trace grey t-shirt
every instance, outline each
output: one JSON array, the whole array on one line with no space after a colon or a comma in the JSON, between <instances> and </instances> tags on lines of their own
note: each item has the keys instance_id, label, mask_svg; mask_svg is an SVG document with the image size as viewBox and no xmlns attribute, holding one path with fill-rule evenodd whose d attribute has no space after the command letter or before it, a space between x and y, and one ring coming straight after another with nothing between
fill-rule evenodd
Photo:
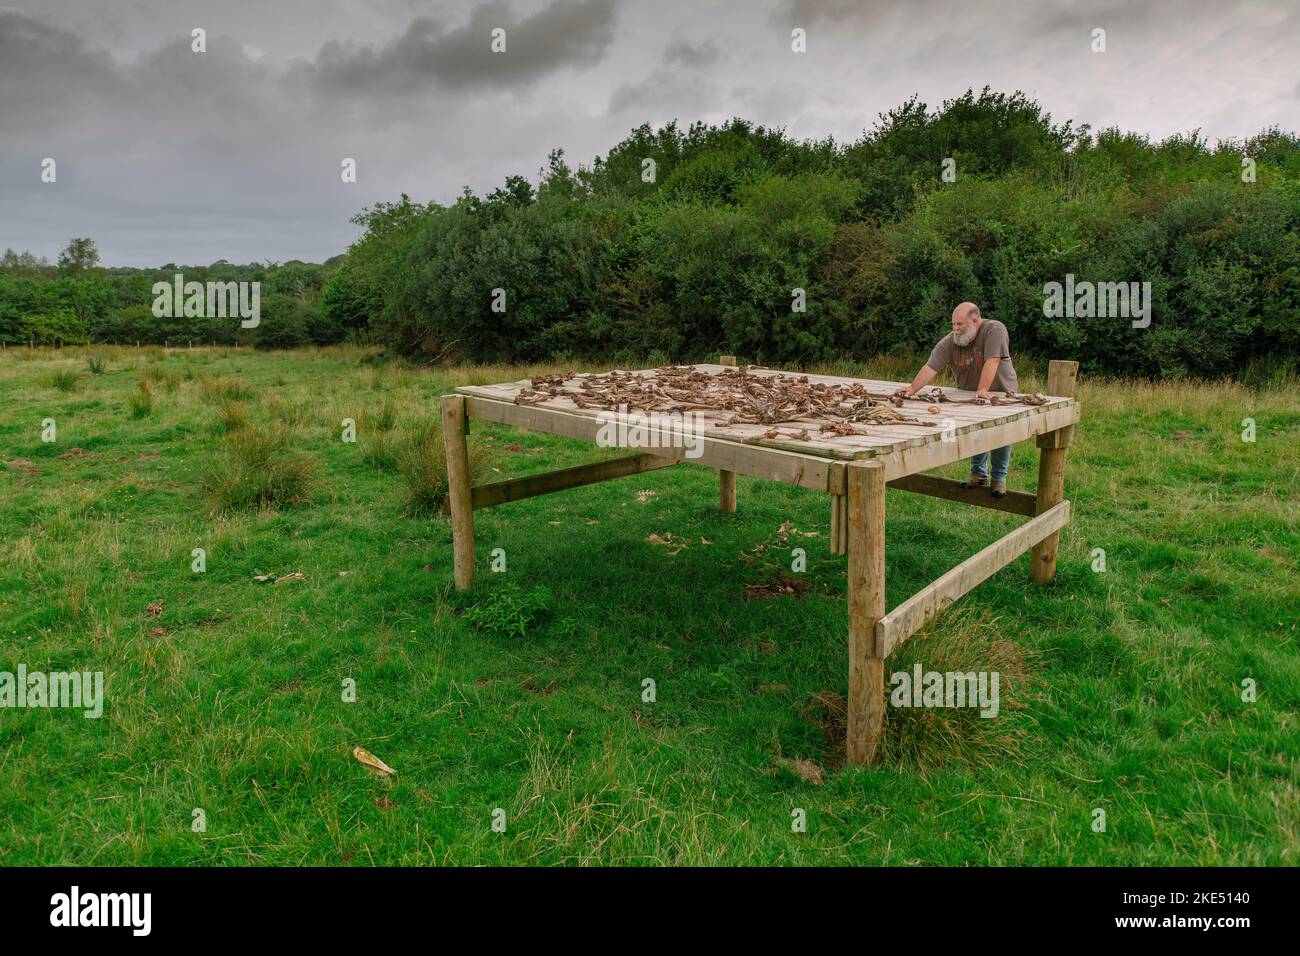
<instances>
[{"instance_id":1,"label":"grey t-shirt","mask_svg":"<svg viewBox=\"0 0 1300 956\"><path fill-rule=\"evenodd\" d=\"M980 375L985 359L997 358L1001 359L989 391L1018 391L1018 380L1009 354L1009 337L1006 327L997 320L983 319L972 342L965 347L956 345L951 334L946 335L933 349L926 365L938 373L949 367L953 368L958 388L971 391L978 391Z\"/></svg>"}]
</instances>

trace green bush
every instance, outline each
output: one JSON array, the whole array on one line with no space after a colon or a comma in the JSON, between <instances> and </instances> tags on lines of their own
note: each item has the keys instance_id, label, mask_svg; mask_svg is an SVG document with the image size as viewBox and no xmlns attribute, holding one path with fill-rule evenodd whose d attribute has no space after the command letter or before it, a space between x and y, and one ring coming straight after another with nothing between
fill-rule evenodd
<instances>
[{"instance_id":1,"label":"green bush","mask_svg":"<svg viewBox=\"0 0 1300 956\"><path fill-rule=\"evenodd\" d=\"M255 347L261 349L276 349L300 347L309 344L308 321L312 311L305 301L288 295L276 294L262 298L259 324L252 331L252 340Z\"/></svg>"},{"instance_id":2,"label":"green bush","mask_svg":"<svg viewBox=\"0 0 1300 956\"><path fill-rule=\"evenodd\" d=\"M1115 129L1096 131L1055 120L1025 94L970 90L932 109L915 98L888 112L856 142L804 141L738 119L719 125L639 127L588 168L571 169L556 150L536 183L516 175L481 197L467 191L452 205L381 202L352 218L364 231L344 256L326 262L113 269L60 270L18 253L0 260L0 342L217 342L288 348L350 340L372 342L423 361L532 362L554 360L628 364L652 353L674 362L734 352L771 365L926 352L945 331L954 305L968 299L1008 326L1017 356L1075 358L1089 371L1150 376L1286 375L1300 351L1300 136L1274 127L1243 141L1206 142L1197 132L1157 141ZM183 271L187 281L257 281L263 284L261 324L245 331L236 320L152 316L152 285ZM1132 328L1131 317L1044 316L1045 283L1079 281L1150 283L1153 311L1150 328ZM1244 155L1255 162L1254 181L1242 181Z\"/></svg>"}]
</instances>

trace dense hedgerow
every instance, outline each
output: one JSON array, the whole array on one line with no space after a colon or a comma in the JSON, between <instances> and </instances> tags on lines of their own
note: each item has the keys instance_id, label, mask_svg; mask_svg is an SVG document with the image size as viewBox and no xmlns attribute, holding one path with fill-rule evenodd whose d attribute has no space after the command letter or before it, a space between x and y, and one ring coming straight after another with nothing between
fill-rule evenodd
<instances>
[{"instance_id":1,"label":"dense hedgerow","mask_svg":"<svg viewBox=\"0 0 1300 956\"><path fill-rule=\"evenodd\" d=\"M1086 369L1145 375L1225 375L1262 363L1278 371L1295 365L1300 343L1300 137L1273 127L1245 141L1208 142L1195 133L1154 142L1134 134L1057 123L1031 99L985 91L952 99L933 112L915 98L887 113L858 142L804 141L744 122L639 128L588 167L572 170L557 149L536 183L515 175L484 197L467 193L449 206L401 199L364 210L353 219L365 232L344 256L326 263L185 268L186 278L263 280L263 322L252 331L228 320L155 319L148 308L150 282L177 269L60 271L9 253L0 262L0 339L10 342L232 342L272 349L363 338L426 361L645 360L687 360L725 352L772 364L923 351L942 333L953 305L968 298L1008 325L1016 352L1080 360ZM1135 329L1128 317L1067 318L1044 316L1044 284L1077 281L1150 283L1151 326ZM954 181L941 177L946 159L953 161Z\"/></svg>"}]
</instances>

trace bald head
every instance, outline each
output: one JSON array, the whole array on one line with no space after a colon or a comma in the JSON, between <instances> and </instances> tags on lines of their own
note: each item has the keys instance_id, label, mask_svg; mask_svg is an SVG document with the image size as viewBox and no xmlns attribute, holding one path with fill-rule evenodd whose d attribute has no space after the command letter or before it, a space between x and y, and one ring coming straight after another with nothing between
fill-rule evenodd
<instances>
[{"instance_id":1,"label":"bald head","mask_svg":"<svg viewBox=\"0 0 1300 956\"><path fill-rule=\"evenodd\" d=\"M953 310L951 318L953 340L958 346L965 347L973 341L982 319L977 305L971 302L962 302Z\"/></svg>"}]
</instances>

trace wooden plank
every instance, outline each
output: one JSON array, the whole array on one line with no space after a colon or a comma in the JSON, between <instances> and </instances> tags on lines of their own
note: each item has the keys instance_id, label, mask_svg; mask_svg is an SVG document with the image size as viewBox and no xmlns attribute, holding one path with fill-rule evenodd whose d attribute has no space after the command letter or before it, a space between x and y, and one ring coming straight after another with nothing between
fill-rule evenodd
<instances>
[{"instance_id":1,"label":"wooden plank","mask_svg":"<svg viewBox=\"0 0 1300 956\"><path fill-rule=\"evenodd\" d=\"M734 513L737 507L736 486L736 475L734 471L726 470L719 470L719 489L720 511L724 513ZM737 363L735 355L722 355L720 359L720 364L725 367L735 367Z\"/></svg>"},{"instance_id":2,"label":"wooden plank","mask_svg":"<svg viewBox=\"0 0 1300 956\"><path fill-rule=\"evenodd\" d=\"M466 399L459 395L443 395L440 400L448 486L448 498L453 536L454 579L457 590L466 590L473 586L475 571L475 550L473 514L466 434Z\"/></svg>"},{"instance_id":3,"label":"wooden plank","mask_svg":"<svg viewBox=\"0 0 1300 956\"><path fill-rule=\"evenodd\" d=\"M854 463L847 468L848 496L848 575L849 669L847 704L848 716L846 751L850 764L870 764L878 759L885 712L884 656L877 651L876 628L885 608L885 471L876 463Z\"/></svg>"},{"instance_id":4,"label":"wooden plank","mask_svg":"<svg viewBox=\"0 0 1300 956\"><path fill-rule=\"evenodd\" d=\"M1070 502L1061 501L957 566L880 619L875 626L876 653L885 658L929 619L961 597L1046 537L1059 531L1069 520Z\"/></svg>"},{"instance_id":5,"label":"wooden plank","mask_svg":"<svg viewBox=\"0 0 1300 956\"><path fill-rule=\"evenodd\" d=\"M1001 424L955 429L952 441L936 440L927 445L915 448L904 448L889 454L874 456L885 465L887 480L934 469L984 451L988 451L1078 422L1079 410L1077 403L1037 409L1035 414Z\"/></svg>"},{"instance_id":6,"label":"wooden plank","mask_svg":"<svg viewBox=\"0 0 1300 956\"><path fill-rule=\"evenodd\" d=\"M474 511L540 495L628 476L678 464L677 460L644 454L624 457L476 486L471 489L471 505Z\"/></svg>"},{"instance_id":7,"label":"wooden plank","mask_svg":"<svg viewBox=\"0 0 1300 956\"><path fill-rule=\"evenodd\" d=\"M828 488L828 474L833 461L811 455L786 452L707 436L701 439L699 457L688 457L686 448L662 447L671 436L665 429L662 435L648 427L647 431L661 446L652 450L653 454L685 462L824 491ZM466 397L468 415L524 428L595 442L602 424L593 417L478 397Z\"/></svg>"},{"instance_id":8,"label":"wooden plank","mask_svg":"<svg viewBox=\"0 0 1300 956\"><path fill-rule=\"evenodd\" d=\"M848 500L846 495L839 496L839 537L836 543L836 553L842 555L847 555L848 551Z\"/></svg>"},{"instance_id":9,"label":"wooden plank","mask_svg":"<svg viewBox=\"0 0 1300 956\"><path fill-rule=\"evenodd\" d=\"M842 524L845 499L844 495L831 494L830 552L837 555L846 553L842 548L842 537L843 531Z\"/></svg>"},{"instance_id":10,"label":"wooden plank","mask_svg":"<svg viewBox=\"0 0 1300 956\"><path fill-rule=\"evenodd\" d=\"M1000 499L992 497L987 488L967 489L961 487L959 481L926 474L917 474L897 478L888 482L888 487L1005 512L1031 517L1037 514L1035 496L1024 492L1008 491L1005 497Z\"/></svg>"},{"instance_id":11,"label":"wooden plank","mask_svg":"<svg viewBox=\"0 0 1300 956\"><path fill-rule=\"evenodd\" d=\"M1040 447L1037 504L1039 512L1043 513L1064 499L1064 480L1066 453L1072 441L1074 428L1072 424L1053 432L1053 440L1046 446ZM1053 533L1036 545L1031 558L1031 577L1037 584L1046 584L1055 578L1060 533ZM1049 361L1048 388L1071 396L1077 384L1078 362Z\"/></svg>"}]
</instances>

